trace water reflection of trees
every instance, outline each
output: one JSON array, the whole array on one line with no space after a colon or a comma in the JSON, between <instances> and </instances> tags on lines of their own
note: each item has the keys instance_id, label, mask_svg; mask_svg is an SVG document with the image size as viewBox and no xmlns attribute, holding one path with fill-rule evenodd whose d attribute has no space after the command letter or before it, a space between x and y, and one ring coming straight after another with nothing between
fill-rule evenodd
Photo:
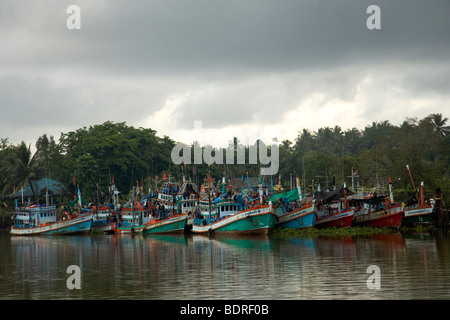
<instances>
[{"instance_id":1,"label":"water reflection of trees","mask_svg":"<svg viewBox=\"0 0 450 320\"><path fill-rule=\"evenodd\" d=\"M153 236L131 235L114 236L14 237L3 243L1 272L2 278L1 297L32 299L295 299L349 299L448 298L450 290L449 238L448 233L425 235L388 234L365 237L332 237L277 239L253 237L209 237L193 235ZM377 291L366 289L367 267L372 264L379 265L382 275L382 289ZM73 264L80 266L82 274L82 290L67 290L67 267Z\"/></svg>"}]
</instances>

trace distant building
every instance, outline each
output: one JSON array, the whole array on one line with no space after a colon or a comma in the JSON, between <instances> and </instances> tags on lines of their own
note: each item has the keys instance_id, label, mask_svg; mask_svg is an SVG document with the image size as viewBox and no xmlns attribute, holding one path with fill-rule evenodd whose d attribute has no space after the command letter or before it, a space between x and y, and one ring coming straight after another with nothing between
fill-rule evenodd
<instances>
[{"instance_id":1,"label":"distant building","mask_svg":"<svg viewBox=\"0 0 450 320\"><path fill-rule=\"evenodd\" d=\"M62 183L52 179L48 178L43 178L35 182L31 182L37 187L37 194L40 195L44 194L48 188L49 195L56 196L62 196L67 194L67 190ZM19 198L23 196L25 198L33 197L33 194L29 183L28 186L22 190L23 189L18 189L15 194L12 193L7 196L10 198Z\"/></svg>"}]
</instances>

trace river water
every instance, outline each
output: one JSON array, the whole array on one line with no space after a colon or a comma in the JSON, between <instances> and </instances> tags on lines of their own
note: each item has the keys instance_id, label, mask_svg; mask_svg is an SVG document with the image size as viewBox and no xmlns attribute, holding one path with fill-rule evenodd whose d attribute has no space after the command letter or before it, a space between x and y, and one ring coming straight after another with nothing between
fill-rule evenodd
<instances>
[{"instance_id":1,"label":"river water","mask_svg":"<svg viewBox=\"0 0 450 320\"><path fill-rule=\"evenodd\" d=\"M364 236L316 237L299 237L275 239L270 236L262 237L209 237L193 235L135 236L96 235L12 237L3 231L0 235L0 299L88 299L141 299L175 300L248 299L286 300L303 299L367 299L371 300L400 299L450 299L450 238L446 232L436 235L424 234L395 234ZM70 266L79 266L78 279L80 289L68 289L68 279L75 274L66 270ZM369 266L377 266L375 271L368 270Z\"/></svg>"}]
</instances>

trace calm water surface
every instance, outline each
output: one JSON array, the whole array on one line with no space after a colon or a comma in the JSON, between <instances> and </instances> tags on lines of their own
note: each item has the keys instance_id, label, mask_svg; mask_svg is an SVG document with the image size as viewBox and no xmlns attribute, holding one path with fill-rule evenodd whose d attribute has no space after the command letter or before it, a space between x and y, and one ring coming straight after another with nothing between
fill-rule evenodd
<instances>
[{"instance_id":1,"label":"calm water surface","mask_svg":"<svg viewBox=\"0 0 450 320\"><path fill-rule=\"evenodd\" d=\"M270 237L209 237L191 235L153 236L95 235L12 237L7 233L0 233L0 299L196 299L424 299L450 299L450 238L447 234L433 235L427 234L415 235L395 234L364 237L335 237L274 239ZM66 283L69 275L66 268L71 265L78 265L81 271L81 289L68 290ZM380 290L368 289L367 281L371 274L367 273L369 265L377 265L381 271Z\"/></svg>"}]
</instances>

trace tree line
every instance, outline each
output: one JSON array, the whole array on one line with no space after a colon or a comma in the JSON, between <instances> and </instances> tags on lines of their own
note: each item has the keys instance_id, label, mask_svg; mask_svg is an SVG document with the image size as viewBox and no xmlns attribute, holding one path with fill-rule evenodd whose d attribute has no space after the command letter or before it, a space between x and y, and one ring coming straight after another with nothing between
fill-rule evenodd
<instances>
[{"instance_id":1,"label":"tree line","mask_svg":"<svg viewBox=\"0 0 450 320\"><path fill-rule=\"evenodd\" d=\"M61 182L66 186L70 197L79 186L85 198L93 198L104 192L113 183L126 196L135 185L145 190L161 185L164 180L181 181L183 176L200 184L208 174L218 179L224 176L233 183L245 176L255 177L259 175L261 164L249 164L249 146L243 146L235 136L229 142L229 146L245 148L245 164L201 164L175 165L171 160L171 152L177 142L166 136L160 137L151 128L136 128L125 123L115 123L109 121L62 134L57 142L53 136L42 135L35 143L36 152L32 152L30 143L11 144L7 138L0 138L0 192L5 200L21 188L30 185L35 198L40 198L33 182L45 176ZM316 131L301 129L294 141L284 140L279 143L279 173L263 179L266 184L280 183L288 189L298 176L304 190L314 190L347 184L369 189L377 186L386 187L387 178L391 178L396 194L403 198L413 191L412 183L405 165L409 165L416 187L423 181L427 189L427 195L432 196L435 188L440 187L447 198L450 193L450 128L447 124L448 119L438 112L422 119L406 118L401 125L393 125L388 120L371 123L361 130L355 128L344 130L339 126L320 128ZM191 148L198 147L198 141L193 141Z\"/></svg>"}]
</instances>

